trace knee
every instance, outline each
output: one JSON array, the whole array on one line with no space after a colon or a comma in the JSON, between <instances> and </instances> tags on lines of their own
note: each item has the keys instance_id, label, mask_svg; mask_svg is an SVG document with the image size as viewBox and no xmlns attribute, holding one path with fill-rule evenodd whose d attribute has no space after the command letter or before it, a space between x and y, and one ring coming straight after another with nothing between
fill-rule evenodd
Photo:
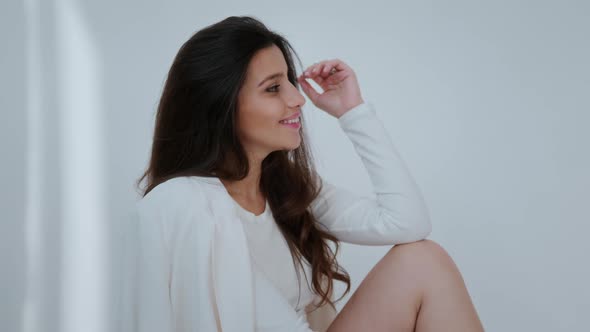
<instances>
[{"instance_id":1,"label":"knee","mask_svg":"<svg viewBox=\"0 0 590 332\"><path fill-rule=\"evenodd\" d=\"M386 255L397 261L396 263L399 267L400 264L405 266L405 268L418 269L422 272L433 272L432 269L450 268L454 268L455 265L449 253L439 244L433 240L425 239L423 240L401 244L394 245Z\"/></svg>"}]
</instances>

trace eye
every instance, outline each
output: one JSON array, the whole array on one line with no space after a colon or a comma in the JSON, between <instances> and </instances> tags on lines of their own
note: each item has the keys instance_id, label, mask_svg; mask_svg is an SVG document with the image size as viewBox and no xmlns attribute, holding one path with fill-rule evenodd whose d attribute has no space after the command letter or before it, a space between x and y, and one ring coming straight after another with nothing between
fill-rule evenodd
<instances>
[{"instance_id":1,"label":"eye","mask_svg":"<svg viewBox=\"0 0 590 332\"><path fill-rule=\"evenodd\" d=\"M272 86L265 91L272 92L278 92L278 90L273 91L269 91L269 90L275 88L276 86L277 90L280 85L274 85Z\"/></svg>"}]
</instances>

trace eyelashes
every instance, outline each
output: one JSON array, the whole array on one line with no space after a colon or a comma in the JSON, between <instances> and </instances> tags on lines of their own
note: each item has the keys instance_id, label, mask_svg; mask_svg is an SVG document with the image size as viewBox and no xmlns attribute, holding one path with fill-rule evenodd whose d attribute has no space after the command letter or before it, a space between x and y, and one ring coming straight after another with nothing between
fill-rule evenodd
<instances>
[{"instance_id":1,"label":"eyelashes","mask_svg":"<svg viewBox=\"0 0 590 332\"><path fill-rule=\"evenodd\" d=\"M272 92L279 92L277 91L279 90L276 91L268 91L276 87L278 89L278 88L280 85L274 85L272 86L265 91Z\"/></svg>"}]
</instances>

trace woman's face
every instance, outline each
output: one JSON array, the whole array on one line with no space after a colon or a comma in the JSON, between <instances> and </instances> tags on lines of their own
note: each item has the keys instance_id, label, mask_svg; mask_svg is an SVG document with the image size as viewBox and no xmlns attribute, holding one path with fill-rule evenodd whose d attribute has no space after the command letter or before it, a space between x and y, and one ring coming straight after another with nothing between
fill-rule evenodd
<instances>
[{"instance_id":1,"label":"woman's face","mask_svg":"<svg viewBox=\"0 0 590 332\"><path fill-rule=\"evenodd\" d=\"M287 78L287 65L281 50L274 45L256 53L249 64L245 82L239 93L238 100L237 129L240 140L246 150L263 159L266 155L276 150L291 150L297 148L301 142L300 129L301 123L284 124L279 121L301 113L301 108L305 101L304 97Z\"/></svg>"}]
</instances>

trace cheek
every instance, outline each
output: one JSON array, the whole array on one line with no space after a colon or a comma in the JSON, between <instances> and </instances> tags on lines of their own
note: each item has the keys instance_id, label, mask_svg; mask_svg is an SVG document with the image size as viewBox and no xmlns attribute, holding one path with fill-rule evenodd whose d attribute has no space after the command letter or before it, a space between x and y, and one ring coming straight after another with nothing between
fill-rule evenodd
<instances>
[{"instance_id":1,"label":"cheek","mask_svg":"<svg viewBox=\"0 0 590 332\"><path fill-rule=\"evenodd\" d=\"M275 135L274 132L280 129L279 119L271 112L264 112L261 111L257 112L251 112L248 114L244 114L244 117L240 123L242 133L247 137L252 138L259 138L263 139L269 135Z\"/></svg>"}]
</instances>

